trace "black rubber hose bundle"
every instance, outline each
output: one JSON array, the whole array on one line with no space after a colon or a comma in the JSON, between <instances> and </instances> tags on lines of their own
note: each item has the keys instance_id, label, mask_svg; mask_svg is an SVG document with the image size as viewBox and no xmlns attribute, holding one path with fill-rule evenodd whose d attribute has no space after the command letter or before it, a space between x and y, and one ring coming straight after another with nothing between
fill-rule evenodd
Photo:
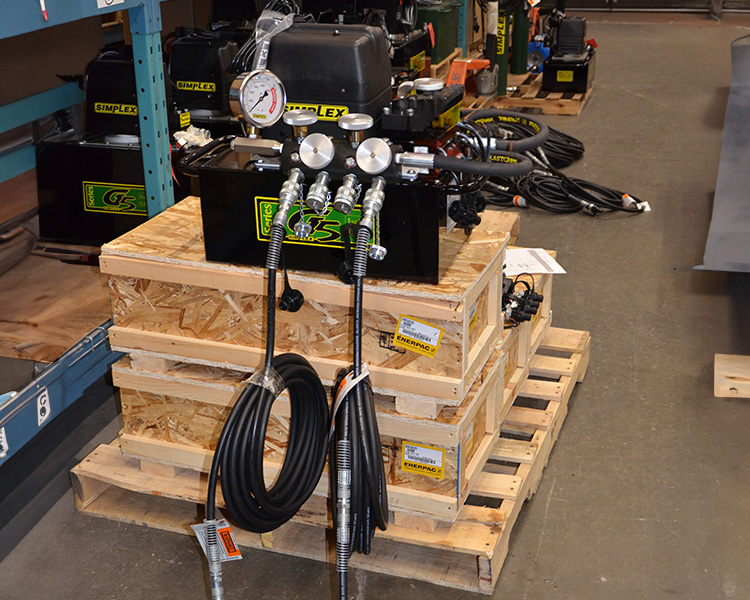
<instances>
[{"instance_id":1,"label":"black rubber hose bundle","mask_svg":"<svg viewBox=\"0 0 750 600\"><path fill-rule=\"evenodd\" d=\"M271 390L251 383L244 388L225 424L215 452L219 459L213 463L219 466L223 496L230 515L244 529L257 533L272 531L289 520L312 494L320 479L324 467L327 447L328 409L326 393L317 374L307 360L296 354L282 354L274 358L271 364L282 379L285 387L289 392L291 413L288 443L283 464L277 478L269 490L265 486L263 465L266 431L272 407L277 397ZM208 494L209 501L215 496L215 477L211 477ZM214 519L207 506L207 517Z\"/></svg>"},{"instance_id":2,"label":"black rubber hose bundle","mask_svg":"<svg viewBox=\"0 0 750 600\"><path fill-rule=\"evenodd\" d=\"M296 354L284 354L274 358L276 277L284 232L283 227L273 224L267 259L267 306L265 359L260 381L254 382L257 372L240 394L222 430L214 455L208 481L206 519L215 520L215 498L219 474L226 506L233 519L243 528L256 533L271 531L291 519L313 492L322 475L328 446L329 417L326 393L316 372L306 359ZM261 380L274 379L274 370L289 393L291 413L288 443L281 470L271 488L266 488L263 465L266 433L272 407L281 390Z\"/></svg>"},{"instance_id":3,"label":"black rubber hose bundle","mask_svg":"<svg viewBox=\"0 0 750 600\"><path fill-rule=\"evenodd\" d=\"M339 409L333 408L332 415L334 434L330 444L329 457L333 518L334 526L338 521L338 510L337 469L343 465L337 451L342 440L346 442L343 447L349 449L343 461L351 472L350 489L350 531L348 548L341 548L344 557L339 556L339 598L347 600L347 579L348 559L355 550L369 555L371 541L375 528L386 529L388 517L388 500L380 436L375 413L374 400L369 378L364 376L343 398ZM367 249L371 233L369 229L362 227L358 230L354 264L353 372L355 378L362 374L361 345L362 341L363 279L366 273ZM334 403L347 372L343 369L339 372L334 388Z\"/></svg>"}]
</instances>

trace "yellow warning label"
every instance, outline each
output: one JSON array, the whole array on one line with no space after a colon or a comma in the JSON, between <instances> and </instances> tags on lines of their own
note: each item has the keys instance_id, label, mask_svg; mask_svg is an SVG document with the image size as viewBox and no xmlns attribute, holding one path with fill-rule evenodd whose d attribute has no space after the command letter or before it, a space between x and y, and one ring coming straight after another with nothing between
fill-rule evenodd
<instances>
[{"instance_id":1,"label":"yellow warning label","mask_svg":"<svg viewBox=\"0 0 750 600\"><path fill-rule=\"evenodd\" d=\"M461 112L461 103L459 102L447 110L436 119L434 119L432 125L436 128L446 128L452 126L460 120Z\"/></svg>"},{"instance_id":2,"label":"yellow warning label","mask_svg":"<svg viewBox=\"0 0 750 600\"><path fill-rule=\"evenodd\" d=\"M213 82L182 81L177 81L176 84L177 89L182 90L189 91L212 92L216 92L216 84Z\"/></svg>"},{"instance_id":3,"label":"yellow warning label","mask_svg":"<svg viewBox=\"0 0 750 600\"><path fill-rule=\"evenodd\" d=\"M410 62L409 64L411 70L416 70L420 71L424 69L426 61L426 53L427 52L423 51L410 58Z\"/></svg>"},{"instance_id":4,"label":"yellow warning label","mask_svg":"<svg viewBox=\"0 0 750 600\"><path fill-rule=\"evenodd\" d=\"M556 80L559 82L572 82L574 79L574 72L571 70L561 70L557 72Z\"/></svg>"},{"instance_id":5,"label":"yellow warning label","mask_svg":"<svg viewBox=\"0 0 750 600\"><path fill-rule=\"evenodd\" d=\"M179 125L182 130L190 126L191 120L190 113L187 111L179 114Z\"/></svg>"},{"instance_id":6,"label":"yellow warning label","mask_svg":"<svg viewBox=\"0 0 750 600\"><path fill-rule=\"evenodd\" d=\"M471 333L476 324L478 319L477 302L475 302L472 306L469 312L469 332Z\"/></svg>"},{"instance_id":7,"label":"yellow warning label","mask_svg":"<svg viewBox=\"0 0 750 600\"><path fill-rule=\"evenodd\" d=\"M349 109L347 106L339 105L333 105L311 104L287 102L285 110L310 110L317 113L319 121L337 121L340 117L349 113Z\"/></svg>"},{"instance_id":8,"label":"yellow warning label","mask_svg":"<svg viewBox=\"0 0 750 600\"><path fill-rule=\"evenodd\" d=\"M441 328L416 318L404 315L400 315L396 332L394 334L393 345L399 347L410 350L429 357L434 357L440 345L444 330Z\"/></svg>"},{"instance_id":9,"label":"yellow warning label","mask_svg":"<svg viewBox=\"0 0 750 600\"><path fill-rule=\"evenodd\" d=\"M97 102L93 104L95 113L125 115L134 116L138 114L138 110L136 105L132 105L111 103L105 103Z\"/></svg>"},{"instance_id":10,"label":"yellow warning label","mask_svg":"<svg viewBox=\"0 0 750 600\"><path fill-rule=\"evenodd\" d=\"M402 470L408 472L415 473L438 479L444 479L445 475L445 450L441 448L423 445L411 442L403 441L402 448Z\"/></svg>"}]
</instances>

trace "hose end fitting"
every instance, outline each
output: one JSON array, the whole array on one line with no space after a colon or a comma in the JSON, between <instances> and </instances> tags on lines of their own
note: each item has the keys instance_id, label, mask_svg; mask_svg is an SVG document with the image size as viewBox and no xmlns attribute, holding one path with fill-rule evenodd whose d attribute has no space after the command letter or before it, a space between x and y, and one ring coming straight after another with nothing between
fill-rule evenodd
<instances>
[{"instance_id":1,"label":"hose end fitting","mask_svg":"<svg viewBox=\"0 0 750 600\"><path fill-rule=\"evenodd\" d=\"M209 584L211 592L211 596L212 600L224 600L225 598L223 583L222 566L220 557L219 544L217 529L217 520L204 520L206 527L206 553L208 561Z\"/></svg>"}]
</instances>

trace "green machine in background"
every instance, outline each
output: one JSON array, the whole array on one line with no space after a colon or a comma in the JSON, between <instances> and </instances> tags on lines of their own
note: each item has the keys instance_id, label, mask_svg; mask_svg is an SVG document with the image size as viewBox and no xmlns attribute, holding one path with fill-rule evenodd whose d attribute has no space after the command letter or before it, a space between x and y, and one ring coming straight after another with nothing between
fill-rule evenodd
<instances>
[{"instance_id":1,"label":"green machine in background","mask_svg":"<svg viewBox=\"0 0 750 600\"><path fill-rule=\"evenodd\" d=\"M437 4L426 6L419 6L417 22L417 28L421 28L426 24L431 24L433 29L435 38L431 56L433 64L441 62L447 58L456 48L458 33L458 9L461 4L461 0L443 0Z\"/></svg>"}]
</instances>

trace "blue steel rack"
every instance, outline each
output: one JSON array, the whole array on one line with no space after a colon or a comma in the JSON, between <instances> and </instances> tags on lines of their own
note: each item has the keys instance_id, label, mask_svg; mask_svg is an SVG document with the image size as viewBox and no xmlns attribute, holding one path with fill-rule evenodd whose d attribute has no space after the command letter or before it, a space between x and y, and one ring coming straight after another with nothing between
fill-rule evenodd
<instances>
[{"instance_id":1,"label":"blue steel rack","mask_svg":"<svg viewBox=\"0 0 750 600\"><path fill-rule=\"evenodd\" d=\"M44 19L40 3L36 0L14 0L0 3L0 40L65 23L128 9L134 56L144 173L149 217L155 216L174 203L160 33L161 29L160 0L46 0L48 21ZM28 386L12 397L0 396L0 466L54 418L79 398L88 386L105 373L121 355L110 350L107 335L111 320L90 333L47 368ZM48 95L40 95L35 101L1 107L0 130L6 130L24 123L17 113L32 107L26 122L36 119L33 112L50 100ZM16 165L8 168L18 169L18 161L28 160L28 150L23 150L14 157ZM56 107L70 99L57 97L52 100Z\"/></svg>"}]
</instances>

